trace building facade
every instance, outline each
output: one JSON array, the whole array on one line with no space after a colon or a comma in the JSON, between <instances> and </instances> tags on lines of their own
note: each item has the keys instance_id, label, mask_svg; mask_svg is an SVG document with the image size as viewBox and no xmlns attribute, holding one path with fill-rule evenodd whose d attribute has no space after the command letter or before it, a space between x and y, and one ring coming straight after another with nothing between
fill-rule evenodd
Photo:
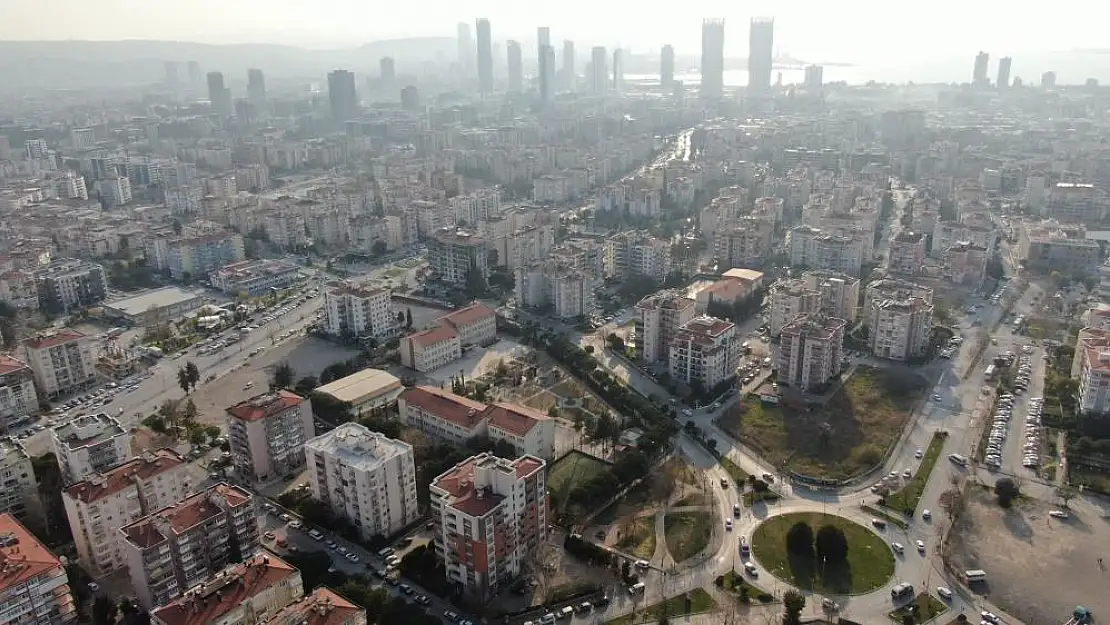
<instances>
[{"instance_id":1,"label":"building facade","mask_svg":"<svg viewBox=\"0 0 1110 625\"><path fill-rule=\"evenodd\" d=\"M77 259L59 259L35 271L35 278L39 294L40 306L56 313L63 313L95 305L105 299L107 292L107 284L104 268L99 264Z\"/></svg>"},{"instance_id":2,"label":"building facade","mask_svg":"<svg viewBox=\"0 0 1110 625\"><path fill-rule=\"evenodd\" d=\"M669 372L672 380L690 385L699 385L704 390L709 390L735 376L741 350L735 336L735 325L728 321L707 316L700 316L682 325L671 340L669 347Z\"/></svg>"},{"instance_id":3,"label":"building facade","mask_svg":"<svg viewBox=\"0 0 1110 625\"><path fill-rule=\"evenodd\" d=\"M39 412L38 399L34 383L34 375L31 369L23 362L11 357L0 355L0 432L6 432L13 426L27 421L31 416Z\"/></svg>"},{"instance_id":4,"label":"building facade","mask_svg":"<svg viewBox=\"0 0 1110 625\"><path fill-rule=\"evenodd\" d=\"M486 436L492 441L505 441L512 445L517 454L530 454L550 461L554 456L555 422L546 415L522 405L502 403L489 405L431 386L417 386L406 389L398 399L398 412L403 423L431 438L461 446L475 437Z\"/></svg>"},{"instance_id":5,"label":"building facade","mask_svg":"<svg viewBox=\"0 0 1110 625\"><path fill-rule=\"evenodd\" d=\"M30 456L18 439L10 437L0 437L0 502L0 514L9 513L24 522L42 522L42 505L38 497L37 483Z\"/></svg>"},{"instance_id":6,"label":"building facade","mask_svg":"<svg viewBox=\"0 0 1110 625\"><path fill-rule=\"evenodd\" d=\"M778 383L806 392L823 389L840 373L842 366L843 344L846 322L842 319L803 313L783 327L776 351L776 370Z\"/></svg>"},{"instance_id":7,"label":"building facade","mask_svg":"<svg viewBox=\"0 0 1110 625\"><path fill-rule=\"evenodd\" d=\"M103 472L110 468L120 464L132 457L130 445L131 437L128 431L123 428L115 418L105 413L78 416L51 430L51 442L64 480L68 485L80 481L93 474Z\"/></svg>"},{"instance_id":8,"label":"building facade","mask_svg":"<svg viewBox=\"0 0 1110 625\"><path fill-rule=\"evenodd\" d=\"M335 336L372 337L387 336L395 330L396 324L389 290L377 288L373 289L354 286L342 283L329 284L325 292L326 330Z\"/></svg>"},{"instance_id":9,"label":"building facade","mask_svg":"<svg viewBox=\"0 0 1110 625\"><path fill-rule=\"evenodd\" d=\"M679 328L694 318L696 302L677 293L662 292L645 298L635 305L635 351L637 358L647 363L668 362L670 344Z\"/></svg>"},{"instance_id":10,"label":"building facade","mask_svg":"<svg viewBox=\"0 0 1110 625\"><path fill-rule=\"evenodd\" d=\"M468 279L481 279L484 285L489 276L488 260L485 240L460 230L447 229L434 233L427 241L429 266L435 281L462 286L466 284Z\"/></svg>"},{"instance_id":11,"label":"building facade","mask_svg":"<svg viewBox=\"0 0 1110 625\"><path fill-rule=\"evenodd\" d=\"M819 312L822 301L822 295L820 291L809 286L805 279L785 279L777 282L770 287L770 332L772 336L779 334L784 326L792 321L799 315Z\"/></svg>"},{"instance_id":12,"label":"building facade","mask_svg":"<svg viewBox=\"0 0 1110 625\"><path fill-rule=\"evenodd\" d=\"M77 608L63 561L51 552L11 514L0 514L0 621L12 625L64 625L77 622Z\"/></svg>"},{"instance_id":13,"label":"building facade","mask_svg":"<svg viewBox=\"0 0 1110 625\"><path fill-rule=\"evenodd\" d=\"M315 433L311 403L302 397L285 389L256 396L227 409L228 433L232 463L241 477L256 482L268 482L303 470L306 465L302 447Z\"/></svg>"},{"instance_id":14,"label":"building facade","mask_svg":"<svg viewBox=\"0 0 1110 625\"><path fill-rule=\"evenodd\" d=\"M226 568L180 597L152 611L150 615L152 625L259 625L267 622L282 610L304 598L304 583L298 569L274 555L267 554L254 556Z\"/></svg>"}]
</instances>

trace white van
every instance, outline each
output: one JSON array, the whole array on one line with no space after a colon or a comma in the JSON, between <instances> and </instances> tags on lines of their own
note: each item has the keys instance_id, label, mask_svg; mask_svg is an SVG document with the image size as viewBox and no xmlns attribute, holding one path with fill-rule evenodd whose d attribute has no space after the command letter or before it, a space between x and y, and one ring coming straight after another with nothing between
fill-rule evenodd
<instances>
[{"instance_id":1,"label":"white van","mask_svg":"<svg viewBox=\"0 0 1110 625\"><path fill-rule=\"evenodd\" d=\"M960 454L954 454L949 455L949 460L954 463L961 466L966 466L968 461L966 457Z\"/></svg>"}]
</instances>

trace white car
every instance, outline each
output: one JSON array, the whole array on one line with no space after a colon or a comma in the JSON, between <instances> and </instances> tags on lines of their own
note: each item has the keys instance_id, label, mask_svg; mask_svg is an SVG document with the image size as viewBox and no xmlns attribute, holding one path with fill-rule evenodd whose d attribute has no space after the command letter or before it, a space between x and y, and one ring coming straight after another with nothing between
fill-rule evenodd
<instances>
[{"instance_id":1,"label":"white car","mask_svg":"<svg viewBox=\"0 0 1110 625\"><path fill-rule=\"evenodd\" d=\"M895 542L891 544L892 550L896 553L900 554L904 553L904 547L901 543Z\"/></svg>"},{"instance_id":2,"label":"white car","mask_svg":"<svg viewBox=\"0 0 1110 625\"><path fill-rule=\"evenodd\" d=\"M916 459L921 459L923 456L923 450L919 449L917 450L916 450L914 455Z\"/></svg>"},{"instance_id":3,"label":"white car","mask_svg":"<svg viewBox=\"0 0 1110 625\"><path fill-rule=\"evenodd\" d=\"M927 520L931 519L931 513L930 509L924 509L922 512L922 519Z\"/></svg>"},{"instance_id":4,"label":"white car","mask_svg":"<svg viewBox=\"0 0 1110 625\"><path fill-rule=\"evenodd\" d=\"M924 554L926 550L925 543L921 540L916 540L916 545L918 552Z\"/></svg>"},{"instance_id":5,"label":"white car","mask_svg":"<svg viewBox=\"0 0 1110 625\"><path fill-rule=\"evenodd\" d=\"M1052 510L1049 512L1049 516L1059 519L1067 519L1069 516L1067 512L1060 510Z\"/></svg>"},{"instance_id":6,"label":"white car","mask_svg":"<svg viewBox=\"0 0 1110 625\"><path fill-rule=\"evenodd\" d=\"M939 586L936 590L939 596L946 600L951 600L953 595L952 591L948 587Z\"/></svg>"}]
</instances>

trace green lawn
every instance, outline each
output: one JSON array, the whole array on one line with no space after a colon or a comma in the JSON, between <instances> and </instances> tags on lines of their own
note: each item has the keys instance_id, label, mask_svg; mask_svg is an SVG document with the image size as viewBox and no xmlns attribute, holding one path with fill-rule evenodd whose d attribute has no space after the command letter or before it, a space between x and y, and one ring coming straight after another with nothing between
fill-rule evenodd
<instances>
[{"instance_id":1,"label":"green lawn","mask_svg":"<svg viewBox=\"0 0 1110 625\"><path fill-rule=\"evenodd\" d=\"M903 616L909 614L913 616L915 624L926 623L947 610L947 606L942 602L928 593L920 593L913 601L899 608L888 613L888 617L899 625L903 623Z\"/></svg>"},{"instance_id":2,"label":"green lawn","mask_svg":"<svg viewBox=\"0 0 1110 625\"><path fill-rule=\"evenodd\" d=\"M891 550L882 538L867 528L841 517L820 513L792 513L772 517L757 528L751 538L753 553L760 564L774 575L799 588L827 594L859 594L872 591L886 584L894 573L894 558ZM809 522L815 534L823 525L831 524L840 528L845 534L848 544L847 562L832 569L812 560L804 560L788 553L786 549L786 534L796 522Z\"/></svg>"},{"instance_id":3,"label":"green lawn","mask_svg":"<svg viewBox=\"0 0 1110 625\"><path fill-rule=\"evenodd\" d=\"M635 518L620 528L620 537L615 545L618 550L631 554L643 559L650 559L656 550L655 515Z\"/></svg>"},{"instance_id":4,"label":"green lawn","mask_svg":"<svg viewBox=\"0 0 1110 625\"><path fill-rule=\"evenodd\" d=\"M771 603L775 601L774 596L758 586L752 583L740 573L731 570L718 578L721 582L720 586L724 590L736 594L738 599L745 603Z\"/></svg>"},{"instance_id":5,"label":"green lawn","mask_svg":"<svg viewBox=\"0 0 1110 625\"><path fill-rule=\"evenodd\" d=\"M814 477L830 479L844 479L871 469L882 460L887 450L896 443L917 401L926 390L926 379L900 369L878 369L858 366L855 371L824 405L807 409L802 407L765 405L752 397L746 398L719 422L723 429L758 452L774 466L786 465L791 470Z\"/></svg>"},{"instance_id":6,"label":"green lawn","mask_svg":"<svg viewBox=\"0 0 1110 625\"><path fill-rule=\"evenodd\" d=\"M868 505L862 505L860 508L869 513L901 528L902 529L907 529L909 525L905 520L887 511Z\"/></svg>"},{"instance_id":7,"label":"green lawn","mask_svg":"<svg viewBox=\"0 0 1110 625\"><path fill-rule=\"evenodd\" d=\"M720 463L724 469L737 484L742 487L748 479L748 474L744 471L736 464L728 458L721 458Z\"/></svg>"},{"instance_id":8,"label":"green lawn","mask_svg":"<svg viewBox=\"0 0 1110 625\"><path fill-rule=\"evenodd\" d=\"M770 490L769 490L758 493L754 491L749 491L744 493L742 498L745 506L750 507L756 502L760 502L761 501L770 504L776 501L780 498L778 494Z\"/></svg>"},{"instance_id":9,"label":"green lawn","mask_svg":"<svg viewBox=\"0 0 1110 625\"><path fill-rule=\"evenodd\" d=\"M681 617L687 614L693 615L714 611L717 605L710 594L703 588L696 588L689 592L649 606L636 610L634 614L627 615L606 621L603 625L632 625L636 623L658 623L661 615L665 614L669 617ZM689 603L689 610L687 613L687 599ZM671 618L671 620L677 622L678 618Z\"/></svg>"},{"instance_id":10,"label":"green lawn","mask_svg":"<svg viewBox=\"0 0 1110 625\"><path fill-rule=\"evenodd\" d=\"M572 450L552 464L548 472L547 482L549 489L556 492L571 488L576 484L587 482L598 474L605 470L608 466L606 462L578 450Z\"/></svg>"},{"instance_id":11,"label":"green lawn","mask_svg":"<svg viewBox=\"0 0 1110 625\"><path fill-rule=\"evenodd\" d=\"M947 435L935 432L912 479L901 489L887 496L885 500L885 506L899 513L907 511L914 512L919 502L930 476L947 440Z\"/></svg>"},{"instance_id":12,"label":"green lawn","mask_svg":"<svg viewBox=\"0 0 1110 625\"><path fill-rule=\"evenodd\" d=\"M692 511L690 512L680 512L667 514L664 518L664 532L667 548L675 562L681 562L697 554L708 545L713 531L711 525L714 521L710 514L704 511Z\"/></svg>"}]
</instances>

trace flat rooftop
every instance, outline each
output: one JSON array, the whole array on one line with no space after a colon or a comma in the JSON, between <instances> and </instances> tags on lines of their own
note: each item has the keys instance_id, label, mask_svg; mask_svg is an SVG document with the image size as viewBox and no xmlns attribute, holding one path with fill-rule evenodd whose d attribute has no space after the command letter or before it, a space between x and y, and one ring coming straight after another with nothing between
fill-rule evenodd
<instances>
[{"instance_id":1,"label":"flat rooftop","mask_svg":"<svg viewBox=\"0 0 1110 625\"><path fill-rule=\"evenodd\" d=\"M128 315L137 316L153 308L158 309L172 306L200 298L198 294L173 286L167 286L129 297L105 302L104 306Z\"/></svg>"},{"instance_id":2,"label":"flat rooftop","mask_svg":"<svg viewBox=\"0 0 1110 625\"><path fill-rule=\"evenodd\" d=\"M350 404L355 405L370 399L389 393L402 387L400 379L386 371L371 368L360 371L317 388L315 392L324 393L340 401Z\"/></svg>"},{"instance_id":3,"label":"flat rooftop","mask_svg":"<svg viewBox=\"0 0 1110 625\"><path fill-rule=\"evenodd\" d=\"M305 449L333 457L346 466L364 471L368 471L397 456L412 453L412 446L402 441L392 439L378 432L373 431L360 424L350 422L341 425L335 429L305 442Z\"/></svg>"},{"instance_id":4,"label":"flat rooftop","mask_svg":"<svg viewBox=\"0 0 1110 625\"><path fill-rule=\"evenodd\" d=\"M69 449L74 450L94 445L125 434L125 430L121 426L117 420L106 413L81 415L62 425L53 428L52 434L55 439L67 445Z\"/></svg>"}]
</instances>

